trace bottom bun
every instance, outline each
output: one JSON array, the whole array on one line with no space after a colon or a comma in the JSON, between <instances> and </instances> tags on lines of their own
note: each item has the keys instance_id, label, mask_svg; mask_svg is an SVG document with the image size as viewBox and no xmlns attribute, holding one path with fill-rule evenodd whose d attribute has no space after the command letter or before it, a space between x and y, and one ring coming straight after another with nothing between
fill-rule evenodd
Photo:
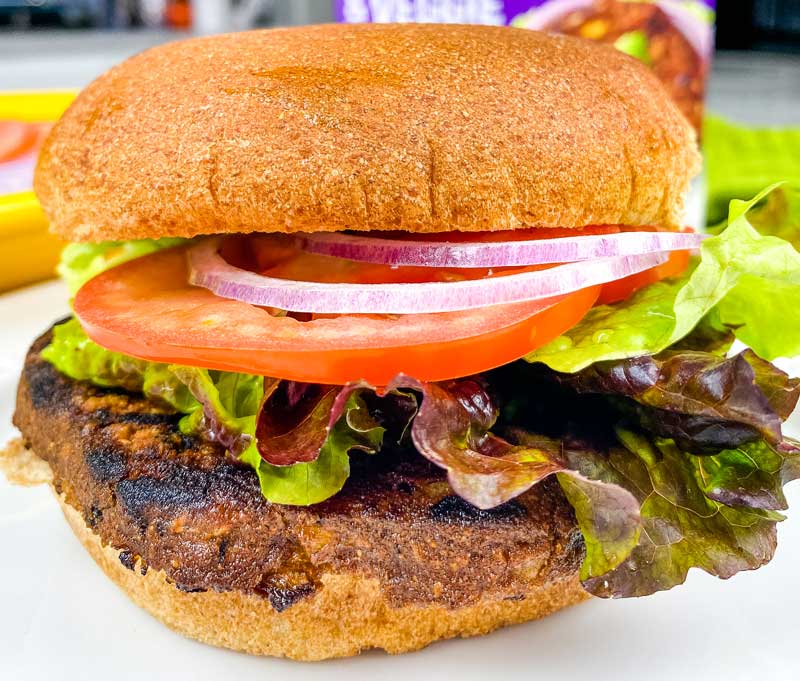
<instances>
[{"instance_id":1,"label":"bottom bun","mask_svg":"<svg viewBox=\"0 0 800 681\"><path fill-rule=\"evenodd\" d=\"M366 649L379 648L393 654L416 650L440 639L486 634L500 627L540 618L573 604L586 600L589 596L581 587L577 574L544 585L529 593L521 601L482 599L471 605L454 610L438 606L415 605L393 609L383 598L377 582L346 575L327 574L322 580L324 587L313 601L302 602L282 613L275 612L267 599L238 592L185 593L167 581L163 572L150 569L142 576L139 571L126 569L119 560L119 552L103 544L75 509L58 496L63 513L79 540L101 568L134 602L173 630L204 643L258 655L279 656L308 661L355 655Z\"/></svg>"}]
</instances>

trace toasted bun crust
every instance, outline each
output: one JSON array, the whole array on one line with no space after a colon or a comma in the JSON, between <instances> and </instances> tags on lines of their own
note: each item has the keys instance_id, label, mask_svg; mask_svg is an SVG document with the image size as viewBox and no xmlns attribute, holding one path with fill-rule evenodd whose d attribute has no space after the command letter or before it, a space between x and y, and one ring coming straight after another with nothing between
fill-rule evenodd
<instances>
[{"instance_id":1,"label":"toasted bun crust","mask_svg":"<svg viewBox=\"0 0 800 681\"><path fill-rule=\"evenodd\" d=\"M500 627L540 618L560 609L587 599L589 595L581 588L577 573L535 588L520 601L485 599L454 611L439 605L416 605L394 608L386 601L376 580L366 580L356 575L328 574L322 576L323 587L317 597L300 603L281 613L276 612L266 599L237 592L184 593L166 580L163 572L150 570L143 576L136 570L128 570L120 563L118 551L102 544L99 537L87 527L81 515L59 496L61 508L74 533L104 572L138 605L175 631L204 643L258 655L276 656L308 661L355 655L366 649L378 648L394 654L417 650L437 640L486 634Z\"/></svg>"},{"instance_id":2,"label":"toasted bun crust","mask_svg":"<svg viewBox=\"0 0 800 681\"><path fill-rule=\"evenodd\" d=\"M400 229L417 232L502 230L528 226L578 227L590 224L679 225L683 196L699 163L693 131L652 74L633 59L607 47L521 29L478 26L410 25L323 25L190 39L149 50L115 67L88 87L64 115L43 147L34 186L55 231L70 240L108 240L230 232Z\"/></svg>"}]
</instances>

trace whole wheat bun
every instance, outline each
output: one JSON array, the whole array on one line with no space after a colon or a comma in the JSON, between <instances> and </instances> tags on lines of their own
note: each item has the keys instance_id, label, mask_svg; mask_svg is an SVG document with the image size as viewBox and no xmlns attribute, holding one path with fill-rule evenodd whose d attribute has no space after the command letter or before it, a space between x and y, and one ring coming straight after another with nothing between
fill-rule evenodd
<instances>
[{"instance_id":1,"label":"whole wheat bun","mask_svg":"<svg viewBox=\"0 0 800 681\"><path fill-rule=\"evenodd\" d=\"M377 583L354 575L329 574L322 577L324 587L316 598L302 602L284 612L276 612L266 599L238 592L185 593L169 583L161 571L149 570L144 576L137 570L128 570L120 563L118 551L104 545L75 509L58 495L59 504L71 528L84 547L104 572L131 600L170 628L190 638L207 644L253 654L311 661L356 655L365 650L376 648L395 654L417 650L441 639L482 635L501 627L540 618L591 597L582 589L577 573L535 587L520 600L502 601L486 597L473 604L454 610L442 606L417 604L396 608L387 603Z\"/></svg>"},{"instance_id":2,"label":"whole wheat bun","mask_svg":"<svg viewBox=\"0 0 800 681\"><path fill-rule=\"evenodd\" d=\"M526 226L561 227L608 224L677 226L681 222L683 197L699 163L693 131L652 74L637 61L606 46L514 28L442 25L323 25L190 39L151 49L115 67L88 86L58 122L43 147L34 186L55 232L70 240L105 240L234 232L400 229L416 232L504 230Z\"/></svg>"}]
</instances>

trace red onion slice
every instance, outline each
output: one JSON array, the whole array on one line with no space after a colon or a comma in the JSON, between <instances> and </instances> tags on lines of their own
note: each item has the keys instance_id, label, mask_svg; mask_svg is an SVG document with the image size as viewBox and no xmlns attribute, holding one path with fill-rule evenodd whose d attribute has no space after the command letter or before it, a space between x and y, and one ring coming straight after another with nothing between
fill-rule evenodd
<instances>
[{"instance_id":1,"label":"red onion slice","mask_svg":"<svg viewBox=\"0 0 800 681\"><path fill-rule=\"evenodd\" d=\"M200 242L188 251L191 284L209 289L219 296L251 304L298 312L326 314L412 314L456 311L553 297L628 276L664 263L668 255L663 253L607 258L562 265L543 270L513 274L491 278L453 282L401 283L376 284L326 283L282 279L260 275L234 266L225 261L219 253L220 242L216 238Z\"/></svg>"},{"instance_id":2,"label":"red onion slice","mask_svg":"<svg viewBox=\"0 0 800 681\"><path fill-rule=\"evenodd\" d=\"M483 268L561 263L652 253L695 249L699 247L705 235L680 232L624 232L612 234L588 235L537 240L524 240L493 242L436 242L414 241L340 233L319 233L303 235L303 248L308 252L359 261L392 265L459 268Z\"/></svg>"}]
</instances>

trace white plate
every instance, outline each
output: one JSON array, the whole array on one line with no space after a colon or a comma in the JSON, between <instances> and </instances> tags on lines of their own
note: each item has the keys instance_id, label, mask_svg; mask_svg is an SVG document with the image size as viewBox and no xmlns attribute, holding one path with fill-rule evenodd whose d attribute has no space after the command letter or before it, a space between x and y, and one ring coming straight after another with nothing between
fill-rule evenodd
<instances>
[{"instance_id":1,"label":"white plate","mask_svg":"<svg viewBox=\"0 0 800 681\"><path fill-rule=\"evenodd\" d=\"M800 518L791 518L779 526L779 551L771 564L755 572L741 574L725 583L695 570L683 587L640 600L592 601L539 621L502 630L486 637L437 643L420 652L392 658L376 651L352 659L311 664L256 658L204 646L175 635L131 603L107 580L74 538L47 488L12 488L0 474L0 678L10 681L76 679L84 681L182 679L224 681L375 678L384 679L512 678L596 681L641 678L647 681L768 679L778 681L798 678L796 647L800 630L800 591L797 587L797 571L800 564ZM13 434L9 422L19 367L30 340L67 311L65 291L53 282L0 298L0 442ZM800 487L789 486L789 503L800 504Z\"/></svg>"}]
</instances>

